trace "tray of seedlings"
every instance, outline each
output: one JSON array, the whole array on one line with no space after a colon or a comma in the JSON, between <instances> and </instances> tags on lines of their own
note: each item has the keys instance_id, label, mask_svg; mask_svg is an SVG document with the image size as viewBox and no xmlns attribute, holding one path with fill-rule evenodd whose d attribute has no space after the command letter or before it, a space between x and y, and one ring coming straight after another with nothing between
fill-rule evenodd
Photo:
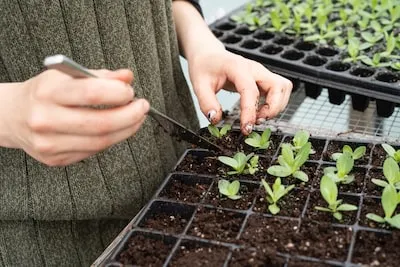
<instances>
[{"instance_id":1,"label":"tray of seedlings","mask_svg":"<svg viewBox=\"0 0 400 267\"><path fill-rule=\"evenodd\" d=\"M187 150L152 198L137 217L132 221L132 225L106 260L106 266L362 266L398 266L400 238L400 169L400 147L395 144L382 144L373 142L310 137L308 131L300 130L293 135L272 131L268 128L263 131L256 131L246 137L228 124L221 127L210 126L200 130L200 134L231 152L222 154L207 150L194 148Z\"/></svg>"},{"instance_id":2,"label":"tray of seedlings","mask_svg":"<svg viewBox=\"0 0 400 267\"><path fill-rule=\"evenodd\" d=\"M376 100L378 116L389 117L393 112L396 104L400 103L400 0L367 1L355 0L257 0L243 6L211 24L210 27L214 33L224 44L228 50L260 62L272 70L291 79L295 89L303 83L307 97L318 98L323 87L329 90L329 99L331 103L340 105L345 100L345 94L351 94L354 109L363 111L368 107L370 99Z\"/></svg>"}]
</instances>

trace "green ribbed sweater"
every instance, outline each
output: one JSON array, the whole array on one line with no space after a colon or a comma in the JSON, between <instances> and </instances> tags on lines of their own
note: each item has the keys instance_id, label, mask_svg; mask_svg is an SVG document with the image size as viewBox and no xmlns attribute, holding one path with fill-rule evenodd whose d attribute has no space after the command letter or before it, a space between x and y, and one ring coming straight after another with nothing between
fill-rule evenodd
<instances>
[{"instance_id":1,"label":"green ribbed sweater","mask_svg":"<svg viewBox=\"0 0 400 267\"><path fill-rule=\"evenodd\" d=\"M0 148L0 266L89 266L152 195L184 149L182 144L176 143L158 127L149 117L136 136L118 144L105 151L82 162L66 167L48 167L36 161L21 150ZM171 13L171 1L161 0L0 0L0 82L10 82L23 81L41 72L43 59L48 55L63 54L90 68L131 68L134 72L135 78L134 87L137 94L146 97L154 107L165 112L179 121L196 129L198 125L190 93L180 67L178 46Z\"/></svg>"}]
</instances>

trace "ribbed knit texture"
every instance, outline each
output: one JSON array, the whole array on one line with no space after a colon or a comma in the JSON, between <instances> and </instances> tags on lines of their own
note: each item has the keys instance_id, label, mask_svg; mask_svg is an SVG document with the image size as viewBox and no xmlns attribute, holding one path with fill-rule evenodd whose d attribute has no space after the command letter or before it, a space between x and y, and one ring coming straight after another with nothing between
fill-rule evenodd
<instances>
[{"instance_id":1,"label":"ribbed knit texture","mask_svg":"<svg viewBox=\"0 0 400 267\"><path fill-rule=\"evenodd\" d=\"M185 147L173 140L160 129L155 122L148 118L136 136L118 144L105 151L82 162L63 168L45 166L20 150L0 148L0 266L89 266L103 250L152 195L162 180L176 162ZM43 59L48 55L63 54L90 68L128 68L133 70L135 77L134 87L136 94L150 99L151 105L194 129L199 128L190 94L180 67L178 46L171 13L171 0L0 0L0 82L10 82L23 81L41 72Z\"/></svg>"}]
</instances>

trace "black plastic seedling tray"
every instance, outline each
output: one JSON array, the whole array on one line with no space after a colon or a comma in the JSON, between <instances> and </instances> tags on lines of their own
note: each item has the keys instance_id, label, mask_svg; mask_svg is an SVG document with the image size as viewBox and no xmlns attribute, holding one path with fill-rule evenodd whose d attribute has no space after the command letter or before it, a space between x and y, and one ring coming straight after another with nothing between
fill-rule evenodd
<instances>
[{"instance_id":1,"label":"black plastic seedling tray","mask_svg":"<svg viewBox=\"0 0 400 267\"><path fill-rule=\"evenodd\" d=\"M303 170L308 173L310 179L308 183L302 185L297 180L282 178L283 183L296 183L296 188L280 202L281 212L276 217L268 213L267 204L263 199L265 192L260 183L261 177L272 183L266 170L276 159L280 152L280 144L291 140L292 136L274 132L271 138L274 142L268 151L258 152L264 163L260 165L261 170L256 178L250 175L226 178L241 180L240 200L234 201L219 197L217 186L223 167L218 161L214 152L201 149L190 149L186 151L150 201L132 223L132 230L122 239L107 261L107 266L301 266L351 266L381 264L375 266L398 266L386 261L390 258L400 260L398 249L400 242L400 232L368 221L364 215L369 212L382 213L379 196L381 192L370 181L372 177L383 178L382 167L385 153L379 143L315 138L310 139L316 152L304 165ZM319 180L322 175L322 167L334 164L329 155L339 150L344 144L348 144L354 148L360 145L366 145L367 152L363 159L356 161L355 168L356 181L351 185L339 185L339 198L359 207L358 211L345 213L343 222L335 221L330 214L322 214L314 210L314 206L324 204L319 193ZM234 140L239 150L249 150L238 130L230 132L227 140Z\"/></svg>"},{"instance_id":2,"label":"black plastic seedling tray","mask_svg":"<svg viewBox=\"0 0 400 267\"><path fill-rule=\"evenodd\" d=\"M330 103L339 105L344 101L346 93L351 95L354 109L363 112L368 106L370 99L377 99L377 113L383 117L389 117L393 112L396 105L400 103L400 72L385 68L372 68L360 63L343 63L343 59L347 57L345 51L333 47L310 42L305 42L302 38L278 32L269 32L264 29L260 29L252 31L244 24L238 24L231 19L232 15L238 14L246 9L244 5L211 24L210 27L214 33L224 44L227 49L248 58L258 61L273 71L292 80L295 89L304 83L306 95L316 99L321 93L322 88L328 88Z\"/></svg>"}]
</instances>

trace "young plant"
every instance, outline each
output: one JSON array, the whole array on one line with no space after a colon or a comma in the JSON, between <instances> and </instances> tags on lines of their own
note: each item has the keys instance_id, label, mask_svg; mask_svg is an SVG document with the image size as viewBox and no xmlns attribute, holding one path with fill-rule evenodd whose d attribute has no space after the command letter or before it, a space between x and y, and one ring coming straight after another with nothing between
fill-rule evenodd
<instances>
[{"instance_id":1,"label":"young plant","mask_svg":"<svg viewBox=\"0 0 400 267\"><path fill-rule=\"evenodd\" d=\"M268 127L261 135L256 132L252 132L245 140L245 143L255 148L260 149L268 149L268 148L270 144L269 138L270 140L271 131Z\"/></svg>"},{"instance_id":2,"label":"young plant","mask_svg":"<svg viewBox=\"0 0 400 267\"><path fill-rule=\"evenodd\" d=\"M355 160L359 159L365 155L366 151L366 147L364 146L357 147L354 151L353 151L351 147L347 145L344 145L342 149L343 152L348 152L352 157ZM343 153L333 153L332 155L332 159L336 162Z\"/></svg>"},{"instance_id":3,"label":"young plant","mask_svg":"<svg viewBox=\"0 0 400 267\"><path fill-rule=\"evenodd\" d=\"M309 156L311 149L311 143L309 142L303 146L298 152L295 157L292 149L290 144L282 144L282 154L278 158L279 165L275 165L268 168L267 172L271 175L278 177L287 177L291 175L296 178L304 182L308 182L308 175L304 172L299 169L307 160Z\"/></svg>"},{"instance_id":4,"label":"young plant","mask_svg":"<svg viewBox=\"0 0 400 267\"><path fill-rule=\"evenodd\" d=\"M280 212L280 208L277 206L277 202L284 196L290 192L290 191L296 186L292 185L285 187L285 186L281 184L281 180L280 178L276 178L274 183L271 188L267 182L263 179L262 178L262 183L266 191L267 195L266 199L270 205L268 207L269 211L274 215Z\"/></svg>"},{"instance_id":5,"label":"young plant","mask_svg":"<svg viewBox=\"0 0 400 267\"><path fill-rule=\"evenodd\" d=\"M303 146L307 144L310 136L309 132L308 132L304 130L299 130L301 131L297 131L292 141L292 149L297 153ZM310 154L314 154L316 152L312 149L311 148Z\"/></svg>"},{"instance_id":6,"label":"young plant","mask_svg":"<svg viewBox=\"0 0 400 267\"><path fill-rule=\"evenodd\" d=\"M352 211L357 210L356 206L349 204L342 204L342 200L337 200L338 194L338 189L336 183L332 179L327 176L323 176L320 183L320 191L323 198L328 203L328 207L324 207L316 206L315 209L321 211L328 212L332 213L333 217L340 221L342 220L342 213L340 212L347 211Z\"/></svg>"},{"instance_id":7,"label":"young plant","mask_svg":"<svg viewBox=\"0 0 400 267\"><path fill-rule=\"evenodd\" d=\"M208 130L212 136L216 137L217 138L221 138L227 134L231 129L231 125L227 124L225 125L220 129L217 127L211 124L208 125Z\"/></svg>"},{"instance_id":8,"label":"young plant","mask_svg":"<svg viewBox=\"0 0 400 267\"><path fill-rule=\"evenodd\" d=\"M369 66L376 67L387 67L391 65L391 63L389 62L384 62L382 61L382 57L381 53L375 53L372 58L372 59L369 57L365 55L359 57L360 60L365 64Z\"/></svg>"},{"instance_id":9,"label":"young plant","mask_svg":"<svg viewBox=\"0 0 400 267\"><path fill-rule=\"evenodd\" d=\"M258 172L258 156L254 156L253 157L254 153L250 153L250 154L246 156L243 152L237 152L233 157L221 156L218 157L218 160L224 164L229 166L235 171L231 171L227 172L228 175L243 174L254 174L257 170Z\"/></svg>"},{"instance_id":10,"label":"young plant","mask_svg":"<svg viewBox=\"0 0 400 267\"><path fill-rule=\"evenodd\" d=\"M349 39L348 46L347 45L348 53L349 57L344 59L343 61L346 62L356 62L361 59L364 57L362 56L360 56L360 52L365 49L373 45L369 43L365 43L361 44L359 39L355 37Z\"/></svg>"},{"instance_id":11,"label":"young plant","mask_svg":"<svg viewBox=\"0 0 400 267\"><path fill-rule=\"evenodd\" d=\"M240 182L236 180L231 182L228 181L224 179L222 179L218 181L218 185L219 193L222 195L224 195L230 199L235 200L237 200L241 198L240 194L239 196L238 194L240 187Z\"/></svg>"},{"instance_id":12,"label":"young plant","mask_svg":"<svg viewBox=\"0 0 400 267\"><path fill-rule=\"evenodd\" d=\"M383 168L383 173L387 181L386 181L379 179L372 179L371 181L375 184L382 187L386 187L386 186L390 185L398 189L400 189L400 171L399 167L397 163L393 158L389 157L384 161Z\"/></svg>"},{"instance_id":13,"label":"young plant","mask_svg":"<svg viewBox=\"0 0 400 267\"><path fill-rule=\"evenodd\" d=\"M389 225L398 229L400 229L400 214L393 216L393 214L396 209L396 208L400 201L400 193L397 193L396 189L393 186L389 185L384 188L382 195L381 202L384 211L385 217L382 217L376 214L370 213L369 212L366 216L367 218L378 223L388 223Z\"/></svg>"},{"instance_id":14,"label":"young plant","mask_svg":"<svg viewBox=\"0 0 400 267\"><path fill-rule=\"evenodd\" d=\"M332 179L335 183L339 183L348 184L354 181L354 175L351 175L350 173L354 165L354 160L352 156L349 152L345 151L344 151L342 155L337 159L336 163L336 167L328 167L324 168L324 175L325 175Z\"/></svg>"},{"instance_id":15,"label":"young plant","mask_svg":"<svg viewBox=\"0 0 400 267\"><path fill-rule=\"evenodd\" d=\"M400 150L395 150L391 145L387 144L382 144L383 149L386 151L387 155L391 157L398 163L400 162Z\"/></svg>"}]
</instances>

